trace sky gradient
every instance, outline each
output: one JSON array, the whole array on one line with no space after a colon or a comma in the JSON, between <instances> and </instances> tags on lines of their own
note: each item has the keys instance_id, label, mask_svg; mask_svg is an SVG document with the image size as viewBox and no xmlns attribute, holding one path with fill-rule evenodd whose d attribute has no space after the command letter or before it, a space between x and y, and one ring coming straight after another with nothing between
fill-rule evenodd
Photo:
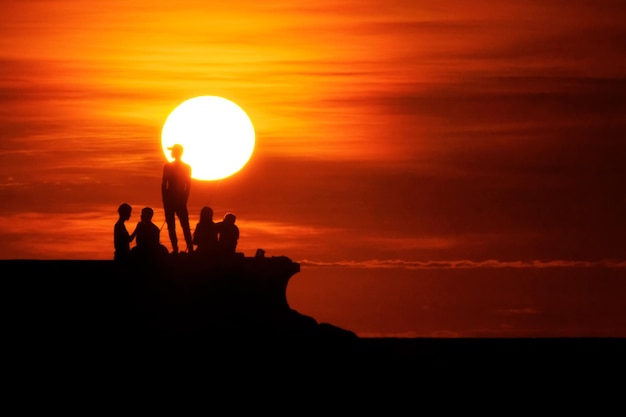
<instances>
[{"instance_id":1,"label":"sky gradient","mask_svg":"<svg viewBox=\"0 0 626 417\"><path fill-rule=\"evenodd\" d=\"M231 177L215 182L194 181L189 204L193 228L203 205L213 206L217 219L232 210L242 231L238 249L251 256L260 247L270 256L286 255L306 268L375 270L592 268L626 276L626 54L626 3L617 0L581 1L410 0L334 1L168 1L0 0L3 21L0 30L0 257L4 259L113 259L112 231L118 205L125 201L135 208L128 227L132 228L143 206L154 207L157 226L164 222L159 189L164 158L159 135L169 112L186 99L201 95L221 95L245 109L256 128L256 148L248 165ZM164 227L161 241L170 247Z\"/></svg>"}]
</instances>

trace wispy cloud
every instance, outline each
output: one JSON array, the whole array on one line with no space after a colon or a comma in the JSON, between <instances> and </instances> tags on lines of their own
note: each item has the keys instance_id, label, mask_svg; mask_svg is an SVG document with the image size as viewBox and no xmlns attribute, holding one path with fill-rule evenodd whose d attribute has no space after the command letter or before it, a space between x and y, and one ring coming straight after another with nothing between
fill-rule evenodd
<instances>
[{"instance_id":1,"label":"wispy cloud","mask_svg":"<svg viewBox=\"0 0 626 417\"><path fill-rule=\"evenodd\" d=\"M475 261L467 260L445 261L421 261L387 260L347 261L326 262L316 261L306 259L296 260L302 265L308 267L354 268L375 269L407 269L411 270L420 269L480 269L487 268L491 269L508 268L522 269L541 268L626 268L626 261L617 261L613 260L597 261L544 260L522 261L507 261L493 260Z\"/></svg>"},{"instance_id":2,"label":"wispy cloud","mask_svg":"<svg viewBox=\"0 0 626 417\"><path fill-rule=\"evenodd\" d=\"M5 2L2 7L7 17L0 28L0 126L0 214L10 234L16 213L40 213L42 218L102 208L103 220L121 201L160 207L158 183L163 160L159 131L169 111L187 97L208 93L230 97L248 111L259 134L251 169L201 195L194 188L190 210L196 214L204 203L231 209L242 215L242 249L262 247L304 259L485 259L598 259L624 253L619 227L626 202L619 192L624 171L624 109L626 60L619 49L626 37L621 1L581 2L527 0L518 2L402 1L277 1L210 4L196 0L175 4L166 1L100 2L61 0L54 2ZM62 229L31 218L43 235L64 234L70 248L72 226ZM104 233L93 240L94 249L111 237Z\"/></svg>"}]
</instances>

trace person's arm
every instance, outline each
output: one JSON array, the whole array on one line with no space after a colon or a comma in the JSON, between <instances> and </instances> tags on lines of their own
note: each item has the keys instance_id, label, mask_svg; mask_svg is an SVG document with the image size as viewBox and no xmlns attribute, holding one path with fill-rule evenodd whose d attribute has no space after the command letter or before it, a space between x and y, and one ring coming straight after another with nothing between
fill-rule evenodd
<instances>
[{"instance_id":1,"label":"person's arm","mask_svg":"<svg viewBox=\"0 0 626 417\"><path fill-rule=\"evenodd\" d=\"M160 230L158 226L154 225L153 229L154 231L154 236L155 242L153 242L155 246L161 245L160 244Z\"/></svg>"},{"instance_id":2,"label":"person's arm","mask_svg":"<svg viewBox=\"0 0 626 417\"><path fill-rule=\"evenodd\" d=\"M188 164L187 166L187 174L185 177L185 184L184 188L185 192L185 201L187 201L190 193L191 179L191 168Z\"/></svg>"},{"instance_id":3,"label":"person's arm","mask_svg":"<svg viewBox=\"0 0 626 417\"><path fill-rule=\"evenodd\" d=\"M138 222L135 229L130 236L130 241L132 242L135 238L137 235L142 223L140 222Z\"/></svg>"},{"instance_id":4,"label":"person's arm","mask_svg":"<svg viewBox=\"0 0 626 417\"><path fill-rule=\"evenodd\" d=\"M132 242L135 238L137 234L137 231L139 227L140 222L138 224L133 232L129 236L129 242Z\"/></svg>"},{"instance_id":5,"label":"person's arm","mask_svg":"<svg viewBox=\"0 0 626 417\"><path fill-rule=\"evenodd\" d=\"M168 177L167 168L168 168L167 164L166 164L163 169L162 181L161 188L162 198L164 201L166 192L168 185Z\"/></svg>"},{"instance_id":6,"label":"person's arm","mask_svg":"<svg viewBox=\"0 0 626 417\"><path fill-rule=\"evenodd\" d=\"M123 242L125 238L125 233L124 235L123 230L119 222L115 224L114 229L114 247L117 249Z\"/></svg>"},{"instance_id":7,"label":"person's arm","mask_svg":"<svg viewBox=\"0 0 626 417\"><path fill-rule=\"evenodd\" d=\"M198 230L200 229L200 225L198 224L194 230L193 232L192 239L192 243L196 245L198 245L198 240L199 234Z\"/></svg>"}]
</instances>

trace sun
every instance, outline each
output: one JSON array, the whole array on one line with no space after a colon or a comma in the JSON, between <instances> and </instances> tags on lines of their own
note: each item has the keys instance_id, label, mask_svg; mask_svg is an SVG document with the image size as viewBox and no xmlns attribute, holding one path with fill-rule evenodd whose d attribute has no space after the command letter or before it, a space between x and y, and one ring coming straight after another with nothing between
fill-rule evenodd
<instances>
[{"instance_id":1,"label":"sun","mask_svg":"<svg viewBox=\"0 0 626 417\"><path fill-rule=\"evenodd\" d=\"M168 161L172 161L170 152L167 148L175 144L183 145L184 151L181 159L192 167L192 178L207 181L223 179L232 175L241 170L247 163L252 155L255 144L255 132L252 122L244 110L233 102L225 98L217 96L199 96L187 100L178 105L168 116L162 128L161 141L162 149Z\"/></svg>"}]
</instances>

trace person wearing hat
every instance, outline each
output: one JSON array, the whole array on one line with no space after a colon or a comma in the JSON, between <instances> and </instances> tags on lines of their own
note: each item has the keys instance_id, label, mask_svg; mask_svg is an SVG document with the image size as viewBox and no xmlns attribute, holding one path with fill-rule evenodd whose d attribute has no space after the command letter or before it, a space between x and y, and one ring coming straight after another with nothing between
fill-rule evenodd
<instances>
[{"instance_id":1,"label":"person wearing hat","mask_svg":"<svg viewBox=\"0 0 626 417\"><path fill-rule=\"evenodd\" d=\"M181 160L183 152L183 146L178 143L167 149L171 151L171 155L174 160L165 164L163 172L162 183L162 198L168 231L173 253L178 253L178 241L176 231L176 224L175 217L177 216L179 220L187 246L187 252L193 252L193 246L188 214L187 203L190 191L191 179L191 166Z\"/></svg>"}]
</instances>

